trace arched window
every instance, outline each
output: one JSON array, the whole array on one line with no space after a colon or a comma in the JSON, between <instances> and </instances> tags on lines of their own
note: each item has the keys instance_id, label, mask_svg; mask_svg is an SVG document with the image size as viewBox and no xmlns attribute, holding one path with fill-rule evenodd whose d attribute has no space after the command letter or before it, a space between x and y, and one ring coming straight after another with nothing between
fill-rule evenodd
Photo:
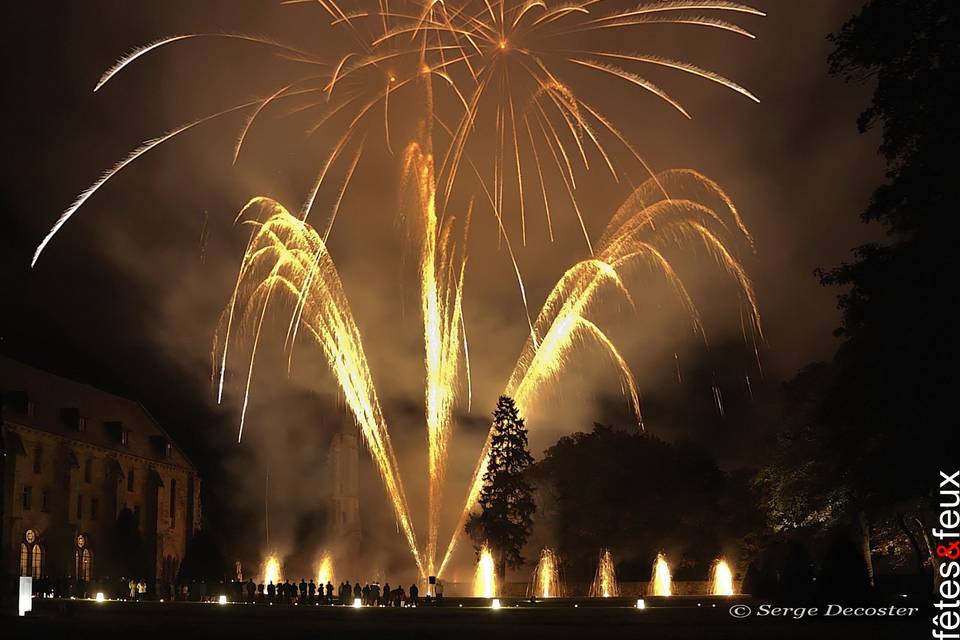
<instances>
[{"instance_id":1,"label":"arched window","mask_svg":"<svg viewBox=\"0 0 960 640\"><path fill-rule=\"evenodd\" d=\"M75 558L75 576L79 581L90 582L92 578L92 566L93 558L92 553L87 545L88 540L85 534L81 534L76 537Z\"/></svg>"},{"instance_id":2,"label":"arched window","mask_svg":"<svg viewBox=\"0 0 960 640\"><path fill-rule=\"evenodd\" d=\"M38 543L38 537L37 532L32 529L26 529L23 541L20 546L20 576L31 576L38 580L42 572L43 553L42 549Z\"/></svg>"},{"instance_id":3,"label":"arched window","mask_svg":"<svg viewBox=\"0 0 960 640\"><path fill-rule=\"evenodd\" d=\"M93 560L91 551L85 548L75 550L76 577L79 581L90 582L92 578L92 564Z\"/></svg>"},{"instance_id":4,"label":"arched window","mask_svg":"<svg viewBox=\"0 0 960 640\"><path fill-rule=\"evenodd\" d=\"M38 544L34 544L31 553L31 575L35 580L39 580L42 575L43 552L42 547Z\"/></svg>"}]
</instances>

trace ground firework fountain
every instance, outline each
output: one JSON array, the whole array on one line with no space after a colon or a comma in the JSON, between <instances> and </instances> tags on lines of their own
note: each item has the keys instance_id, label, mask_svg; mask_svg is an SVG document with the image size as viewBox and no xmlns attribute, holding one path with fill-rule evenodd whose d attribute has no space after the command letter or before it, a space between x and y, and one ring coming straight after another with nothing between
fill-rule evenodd
<instances>
[{"instance_id":1,"label":"ground firework fountain","mask_svg":"<svg viewBox=\"0 0 960 640\"><path fill-rule=\"evenodd\" d=\"M534 572L533 579L529 589L528 596L541 598L564 597L563 588L559 573L559 562L555 553L550 548L544 548L541 553L539 561Z\"/></svg>"},{"instance_id":2,"label":"ground firework fountain","mask_svg":"<svg viewBox=\"0 0 960 640\"><path fill-rule=\"evenodd\" d=\"M274 554L269 554L264 560L261 570L261 582L265 585L271 582L275 584L280 583L282 576L282 567L278 555Z\"/></svg>"},{"instance_id":3,"label":"ground firework fountain","mask_svg":"<svg viewBox=\"0 0 960 640\"><path fill-rule=\"evenodd\" d=\"M725 560L721 558L714 563L711 573L711 595L722 596L734 596L733 576L728 564Z\"/></svg>"},{"instance_id":4,"label":"ground firework fountain","mask_svg":"<svg viewBox=\"0 0 960 640\"><path fill-rule=\"evenodd\" d=\"M481 548L474 578L473 589L473 594L475 597L492 598L497 595L497 588L495 566L494 560L491 552L488 546L485 545Z\"/></svg>"},{"instance_id":5,"label":"ground firework fountain","mask_svg":"<svg viewBox=\"0 0 960 640\"><path fill-rule=\"evenodd\" d=\"M672 596L672 581L670 569L665 557L663 553L658 553L653 568L649 591L650 595L659 596Z\"/></svg>"},{"instance_id":6,"label":"ground firework fountain","mask_svg":"<svg viewBox=\"0 0 960 640\"><path fill-rule=\"evenodd\" d=\"M317 584L321 587L327 583L335 584L332 558L329 552L325 552L322 556L317 566Z\"/></svg>"},{"instance_id":7,"label":"ground firework fountain","mask_svg":"<svg viewBox=\"0 0 960 640\"><path fill-rule=\"evenodd\" d=\"M609 550L605 549L601 552L595 578L591 586L589 595L592 597L619 597L620 594L619 585L616 578L616 574L612 555Z\"/></svg>"}]
</instances>

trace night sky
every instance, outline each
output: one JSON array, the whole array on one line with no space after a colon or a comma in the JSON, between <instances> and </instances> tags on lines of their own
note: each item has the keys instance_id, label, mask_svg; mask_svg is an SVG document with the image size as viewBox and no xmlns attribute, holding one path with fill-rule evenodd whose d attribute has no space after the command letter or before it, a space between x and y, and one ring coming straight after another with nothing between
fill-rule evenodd
<instances>
[{"instance_id":1,"label":"night sky","mask_svg":"<svg viewBox=\"0 0 960 640\"><path fill-rule=\"evenodd\" d=\"M276 499L277 536L291 540L310 527L311 485L320 480L317 455L340 420L335 391L315 351L299 349L291 378L281 375L279 348L258 369L245 443L235 444L240 397L235 383L224 404L217 408L210 384L210 345L216 322L228 298L248 233L232 221L249 197L267 194L297 209L315 173L319 147L331 143L326 133L305 141L301 122L279 116L264 119L235 167L229 160L243 117L229 117L203 126L137 161L97 193L53 241L35 269L28 268L32 251L61 211L104 170L144 140L208 112L270 91L295 76L297 67L254 45L221 41L181 43L139 60L96 94L91 90L103 71L128 49L168 34L224 31L263 34L330 57L337 43L319 7L263 1L152 2L18 3L11 11L6 47L4 164L2 193L0 350L14 358L141 399L196 460L207 478L206 506L214 526L259 528L264 470L290 489ZM756 240L756 254L741 254L757 289L766 341L759 347L762 372L742 337L734 289L703 255L682 259L710 337L709 348L694 339L678 306L655 280L638 279L631 287L639 309L611 308L602 318L637 376L645 404L647 429L665 439L688 438L705 444L727 468L750 463L761 426L743 383L749 375L761 399L805 364L833 356L837 291L820 287L812 271L850 259L852 247L877 238L857 217L882 175L875 135L857 133L856 119L870 89L827 76L828 35L856 10L859 2L757 2L769 16L737 18L757 40L695 27L646 27L622 46L694 62L731 78L759 96L760 105L717 85L662 69L649 75L683 102L694 118L687 120L648 94L613 80L596 85L596 100L656 170L690 166L713 178L732 196ZM422 329L419 322L415 264L394 215L398 179L395 158L375 153L361 162L331 237L330 247L355 312L417 514L423 492ZM458 502L496 398L528 331L516 284L489 211L477 211L472 234L465 309L474 384L472 412L462 406L451 458L450 505ZM594 420L623 423L629 420L612 373L585 352L547 405L527 418L535 457L561 435L589 427ZM555 242L550 242L541 219L532 222L517 256L534 310L566 267L587 255L573 212L559 206L554 213ZM582 185L588 229L597 234L630 189L595 171ZM375 478L364 479L365 510L365 524L373 539L391 518ZM713 403L710 384L717 383L732 408L720 418Z\"/></svg>"}]
</instances>

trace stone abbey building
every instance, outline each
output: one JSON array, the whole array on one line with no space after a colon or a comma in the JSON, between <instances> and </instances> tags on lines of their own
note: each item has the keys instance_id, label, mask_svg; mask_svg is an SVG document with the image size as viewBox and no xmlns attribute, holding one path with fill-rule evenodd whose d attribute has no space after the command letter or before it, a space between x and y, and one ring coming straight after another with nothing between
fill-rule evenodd
<instances>
[{"instance_id":1,"label":"stone abbey building","mask_svg":"<svg viewBox=\"0 0 960 640\"><path fill-rule=\"evenodd\" d=\"M149 581L174 582L188 542L200 523L200 480L197 470L141 404L72 380L50 374L0 356L0 396L2 400L2 474L0 478L0 574L56 578L67 577L86 582L103 578L100 568L120 513L132 513L143 544L147 576L139 576Z\"/></svg>"}]
</instances>

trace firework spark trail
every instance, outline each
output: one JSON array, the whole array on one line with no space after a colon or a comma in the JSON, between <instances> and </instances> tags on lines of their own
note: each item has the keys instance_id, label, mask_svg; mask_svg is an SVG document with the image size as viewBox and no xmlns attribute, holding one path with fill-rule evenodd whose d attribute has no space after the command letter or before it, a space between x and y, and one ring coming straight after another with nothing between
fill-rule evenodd
<instances>
[{"instance_id":1,"label":"firework spark trail","mask_svg":"<svg viewBox=\"0 0 960 640\"><path fill-rule=\"evenodd\" d=\"M74 201L60 216L36 248L31 261L31 267L35 266L41 254L52 239L80 208L91 197L106 183L114 176L130 164L151 150L169 140L199 125L219 117L251 106L259 102L252 101L231 107L180 126L167 132L156 138L145 141L142 145L135 149L105 172L101 176L96 182L80 194Z\"/></svg>"},{"instance_id":2,"label":"firework spark trail","mask_svg":"<svg viewBox=\"0 0 960 640\"><path fill-rule=\"evenodd\" d=\"M601 598L620 597L620 588L617 581L615 568L611 552L607 548L601 551L594 580L591 586L589 594L590 597Z\"/></svg>"},{"instance_id":3,"label":"firework spark trail","mask_svg":"<svg viewBox=\"0 0 960 640\"><path fill-rule=\"evenodd\" d=\"M288 301L299 316L297 321L322 351L382 478L397 519L420 571L424 572L395 455L374 386L360 336L335 266L319 234L276 202L265 198L251 200L244 211L260 206L267 214L263 222L247 221L255 227L240 269L236 288L222 320L216 344L225 350L233 337L226 332L238 324L242 327L256 319L256 330L247 381L247 394L264 308L271 301ZM219 353L215 353L215 361L222 361Z\"/></svg>"},{"instance_id":4,"label":"firework spark trail","mask_svg":"<svg viewBox=\"0 0 960 640\"><path fill-rule=\"evenodd\" d=\"M122 57L102 75L94 88L94 92L98 91L118 73L128 65L142 56L167 45L185 40L203 38L218 38L231 39L264 45L294 54L302 61L317 64L323 63L307 52L289 46L274 40L260 36L235 33L192 33L165 37L142 46L137 47Z\"/></svg>"},{"instance_id":5,"label":"firework spark trail","mask_svg":"<svg viewBox=\"0 0 960 640\"><path fill-rule=\"evenodd\" d=\"M601 237L596 257L578 263L566 271L549 295L534 325L534 334L542 337L539 344L529 337L505 387L504 393L514 398L522 413L530 412L545 389L549 388L565 369L573 349L589 339L610 358L620 377L622 387L639 419L640 411L638 394L632 374L616 347L599 327L589 319L591 309L605 290L611 290L631 301L629 293L620 276L637 263L645 263L666 280L690 318L694 332L706 339L699 313L682 280L672 267L664 252L672 246L687 247L694 239L702 242L722 267L730 274L747 301L747 312L759 335L760 315L752 285L742 265L727 246L739 237L752 246L751 238L730 199L715 183L691 170L663 172L641 184L614 215ZM491 426L472 477L464 507L440 566L442 572L450 558L482 488L493 431ZM673 193L684 197L668 198L663 194L663 185L669 185ZM720 207L712 208L707 202L720 202Z\"/></svg>"},{"instance_id":6,"label":"firework spark trail","mask_svg":"<svg viewBox=\"0 0 960 640\"><path fill-rule=\"evenodd\" d=\"M590 167L581 139L586 134L613 171L610 155L594 131L589 118L637 155L595 108L582 113L575 106L583 103L565 77L570 67L584 67L595 73L608 75L648 90L689 117L683 105L626 65L655 65L694 75L723 86L756 101L756 97L740 85L716 73L690 63L642 53L596 50L579 51L564 47L564 37L599 29L617 29L668 24L708 26L753 38L744 28L721 20L684 13L690 11L713 11L762 16L762 11L734 2L678 2L643 5L627 11L604 12L611 2L583 2L551 8L541 2L498 3L499 12L486 2L473 12L465 10L446 20L426 20L427 10L421 11L415 23L402 20L378 39L381 44L409 33L432 32L440 44L469 35L474 50L464 50L463 63L470 66L474 88L441 165L445 203L449 198L471 136L486 137L492 126L498 144L493 164L494 206L502 215L505 157L512 156L515 173L514 190L519 199L520 231L525 236L526 199L521 156L530 155L542 174L542 150L549 150L575 211L579 211L574 192L576 180L570 157L575 150L586 168ZM530 109L516 109L517 94L526 92L533 96L529 103L538 122L538 141L517 134L518 129L533 133L529 126ZM549 114L535 97L539 95L548 96ZM541 180L540 196L547 196ZM543 202L549 219L549 202ZM481 126L484 111L489 115ZM570 134L565 140L559 130Z\"/></svg>"},{"instance_id":7,"label":"firework spark trail","mask_svg":"<svg viewBox=\"0 0 960 640\"><path fill-rule=\"evenodd\" d=\"M421 305L423 318L426 374L425 403L428 443L428 531L425 557L429 575L434 575L439 522L448 448L459 373L459 355L466 352L466 340L463 330L462 300L466 258L458 260L451 244L451 234L454 218L449 216L442 225L438 222L434 168L428 133L424 133L423 143L411 143L404 156L402 185L413 184L412 190L416 196L419 223L423 225L420 267Z\"/></svg>"},{"instance_id":8,"label":"firework spark trail","mask_svg":"<svg viewBox=\"0 0 960 640\"><path fill-rule=\"evenodd\" d=\"M384 128L386 146L390 146L390 105L396 92L426 72L454 94L454 103L462 108L436 174L445 206L451 196L465 156L485 154L484 139L498 140L492 175L481 178L494 185L492 204L499 219L503 219L507 167L511 168L514 195L519 198L520 231L525 242L528 198L542 202L552 238L553 223L544 171L550 157L565 185L564 191L577 215L588 247L590 242L575 193L576 171L569 158L580 157L586 170L590 166L582 138L588 139L618 180L615 164L598 132L605 132L646 168L646 163L600 111L586 106L576 89L577 69L612 78L649 91L687 116L684 106L637 72L636 67L659 66L714 82L756 101L757 97L735 82L694 64L645 53L595 49L577 50L566 46L572 37L598 30L627 30L675 25L717 28L739 35L754 37L736 24L690 12L760 16L764 13L741 3L719 1L673 0L618 10L611 0L584 1L548 6L548 2L496 2L464 1L455 10L432 0L405 0L355 3L361 8L346 11L335 2L325 0L315 3L332 21L333 28L346 28L359 48L341 54L337 63L330 66L317 55L264 36L235 33L188 33L157 39L125 54L100 77L95 92L139 59L173 45L198 38L232 40L268 47L293 61L325 69L323 79L311 74L279 87L261 101L243 127L234 150L234 162L249 128L268 104L292 96L291 86L316 80L325 100L309 105L325 110L316 125L340 126L341 143L326 155L323 176L354 138L341 136L367 119L372 127L378 119ZM37 248L32 264L59 229L101 186L126 165L157 144L192 127L194 123L143 145L80 195L60 217ZM335 96L334 88L350 77L360 91ZM535 163L539 181L523 185L524 167ZM304 208L308 210L323 179L319 178ZM350 114L348 126L333 118L337 113ZM441 117L431 104L426 120ZM382 119L374 115L382 104ZM352 174L356 159L347 171Z\"/></svg>"},{"instance_id":9,"label":"firework spark trail","mask_svg":"<svg viewBox=\"0 0 960 640\"><path fill-rule=\"evenodd\" d=\"M541 552L539 560L534 572L528 591L528 596L539 598L555 598L564 596L563 586L560 577L559 560L556 554L549 548L544 548Z\"/></svg>"}]
</instances>

